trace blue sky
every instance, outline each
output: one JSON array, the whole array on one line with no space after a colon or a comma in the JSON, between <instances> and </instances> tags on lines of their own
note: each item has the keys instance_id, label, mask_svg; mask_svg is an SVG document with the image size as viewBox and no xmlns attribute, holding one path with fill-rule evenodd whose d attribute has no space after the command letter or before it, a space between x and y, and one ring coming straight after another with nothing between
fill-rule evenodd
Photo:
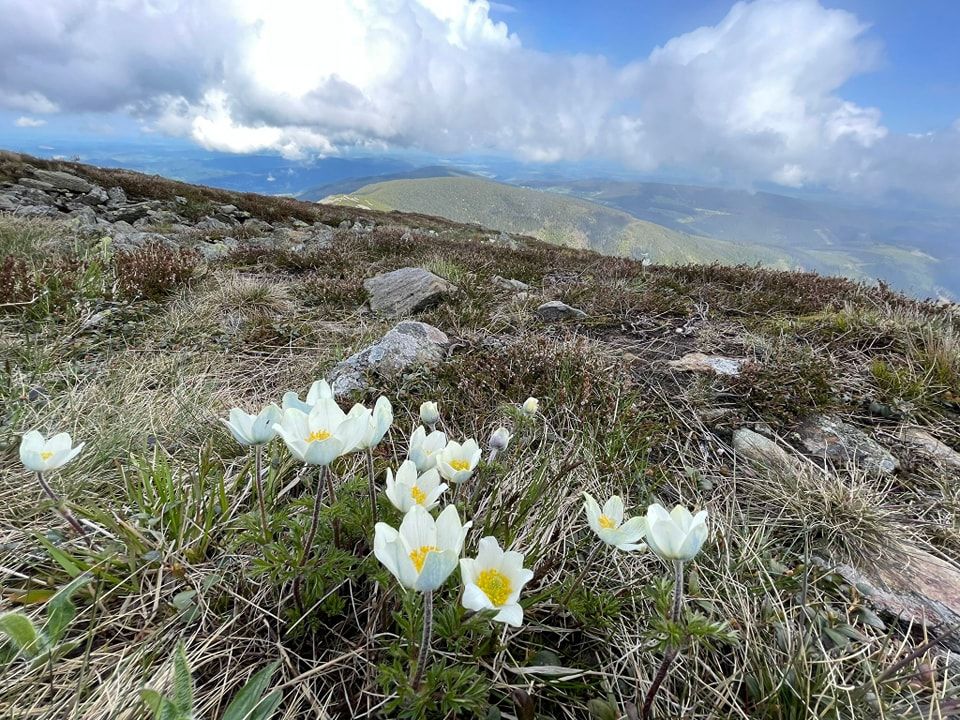
<instances>
[{"instance_id":1,"label":"blue sky","mask_svg":"<svg viewBox=\"0 0 960 720\"><path fill-rule=\"evenodd\" d=\"M865 0L633 1L431 0L328 0L306 3L271 0L129 0L120 6L110 0L0 0L0 42L7 56L0 68L0 145L29 148L48 143L62 149L131 137L152 145L194 146L228 153L276 153L293 160L345 154L423 153L434 156L486 155L539 164L607 163L637 174L682 177L741 187L814 188L878 197L907 194L958 204L960 185L960 2L869 2Z\"/></svg>"}]
</instances>

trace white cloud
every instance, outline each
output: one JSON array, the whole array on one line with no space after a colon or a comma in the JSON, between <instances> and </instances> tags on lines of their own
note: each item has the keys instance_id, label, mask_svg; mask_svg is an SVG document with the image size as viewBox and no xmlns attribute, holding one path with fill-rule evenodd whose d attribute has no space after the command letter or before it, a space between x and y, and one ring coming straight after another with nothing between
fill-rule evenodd
<instances>
[{"instance_id":1,"label":"white cloud","mask_svg":"<svg viewBox=\"0 0 960 720\"><path fill-rule=\"evenodd\" d=\"M508 10L485 0L328 0L306 3L289 0L96 0L78 5L70 0L0 0L0 46L5 47L5 63L0 66L0 107L28 112L130 112L158 131L188 136L206 147L238 153L274 149L290 157L334 153L351 146L415 148L439 153L494 152L542 162L604 157L640 169L682 169L741 184L768 180L790 185L817 184L864 192L921 188L940 197L960 197L956 128L920 138L894 135L883 126L881 112L843 98L844 83L877 66L881 51L863 23L846 11L825 8L815 0L759 0L736 3L720 23L674 37L645 57L618 68L599 56L549 54L532 50L490 13Z\"/></svg>"},{"instance_id":2,"label":"white cloud","mask_svg":"<svg viewBox=\"0 0 960 720\"><path fill-rule=\"evenodd\" d=\"M42 119L34 118L26 116L21 116L14 121L14 125L17 127L26 128L34 128L46 125L47 121Z\"/></svg>"}]
</instances>

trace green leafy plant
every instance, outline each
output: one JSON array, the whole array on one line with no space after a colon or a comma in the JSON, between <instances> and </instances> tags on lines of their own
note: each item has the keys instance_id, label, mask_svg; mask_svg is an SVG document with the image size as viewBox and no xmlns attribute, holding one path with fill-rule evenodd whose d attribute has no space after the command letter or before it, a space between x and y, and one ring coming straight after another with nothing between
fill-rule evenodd
<instances>
[{"instance_id":1,"label":"green leafy plant","mask_svg":"<svg viewBox=\"0 0 960 720\"><path fill-rule=\"evenodd\" d=\"M10 659L20 656L36 662L43 662L61 656L76 647L77 642L61 642L68 627L77 615L77 609L71 597L92 580L90 574L81 574L61 589L48 601L46 609L46 620L42 627L38 628L30 617L20 611L12 611L0 614L0 634L6 637L13 651L4 658L4 648L0 645L0 659Z\"/></svg>"}]
</instances>

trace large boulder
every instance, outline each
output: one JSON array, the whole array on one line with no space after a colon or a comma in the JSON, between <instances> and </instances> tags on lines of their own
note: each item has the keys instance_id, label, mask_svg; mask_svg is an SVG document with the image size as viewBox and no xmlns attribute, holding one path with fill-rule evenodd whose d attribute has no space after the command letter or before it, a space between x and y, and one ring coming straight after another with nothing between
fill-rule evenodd
<instances>
[{"instance_id":1,"label":"large boulder","mask_svg":"<svg viewBox=\"0 0 960 720\"><path fill-rule=\"evenodd\" d=\"M41 181L49 184L55 188L78 193L88 193L93 189L94 185L82 178L67 172L36 169L34 172L35 177Z\"/></svg>"},{"instance_id":2,"label":"large boulder","mask_svg":"<svg viewBox=\"0 0 960 720\"><path fill-rule=\"evenodd\" d=\"M340 396L368 387L367 374L373 373L385 376L395 376L408 370L437 363L445 356L450 341L447 335L433 326L418 321L404 321L396 325L377 342L337 364L329 374L328 379L335 394Z\"/></svg>"},{"instance_id":3,"label":"large boulder","mask_svg":"<svg viewBox=\"0 0 960 720\"><path fill-rule=\"evenodd\" d=\"M448 295L459 290L456 286L444 279L422 268L408 267L372 277L363 282L369 296L369 305L373 312L384 316L403 317L435 305Z\"/></svg>"}]
</instances>

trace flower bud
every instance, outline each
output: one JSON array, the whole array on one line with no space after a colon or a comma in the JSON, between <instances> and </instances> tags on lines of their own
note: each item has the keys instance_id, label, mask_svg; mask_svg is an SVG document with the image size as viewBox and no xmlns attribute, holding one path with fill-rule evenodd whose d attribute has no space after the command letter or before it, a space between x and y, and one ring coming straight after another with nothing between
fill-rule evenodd
<instances>
[{"instance_id":1,"label":"flower bud","mask_svg":"<svg viewBox=\"0 0 960 720\"><path fill-rule=\"evenodd\" d=\"M490 435L489 446L493 449L500 451L505 450L508 446L511 436L508 430L504 427L500 427Z\"/></svg>"},{"instance_id":2,"label":"flower bud","mask_svg":"<svg viewBox=\"0 0 960 720\"><path fill-rule=\"evenodd\" d=\"M440 417L437 402L427 401L421 404L419 412L421 421L426 425L432 427L436 425Z\"/></svg>"},{"instance_id":3,"label":"flower bud","mask_svg":"<svg viewBox=\"0 0 960 720\"><path fill-rule=\"evenodd\" d=\"M539 405L539 400L534 397L530 397L522 404L522 410L523 414L529 417L533 417L537 413Z\"/></svg>"}]
</instances>

